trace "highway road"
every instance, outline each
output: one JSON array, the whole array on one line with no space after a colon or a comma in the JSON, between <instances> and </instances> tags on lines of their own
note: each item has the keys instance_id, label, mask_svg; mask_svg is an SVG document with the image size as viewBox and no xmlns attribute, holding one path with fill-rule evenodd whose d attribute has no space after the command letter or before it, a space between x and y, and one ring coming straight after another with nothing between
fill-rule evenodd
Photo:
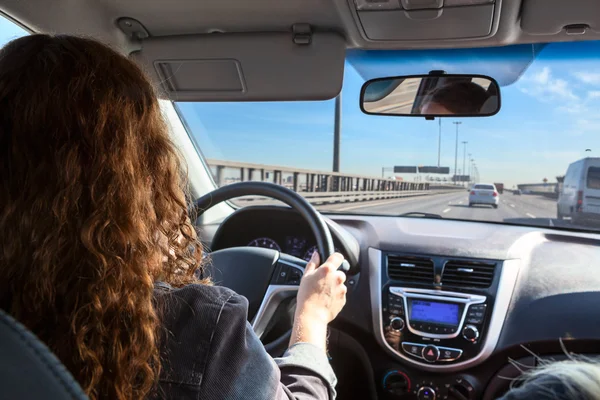
<instances>
[{"instance_id":1,"label":"highway road","mask_svg":"<svg viewBox=\"0 0 600 400\"><path fill-rule=\"evenodd\" d=\"M336 212L395 215L412 212L420 212L437 214L445 218L505 222L511 222L519 224L533 224L543 226L570 226L570 221L557 221L556 216L556 200L536 195L514 195L508 191L500 196L500 203L497 210L490 206L480 205L468 207L468 192L465 190L454 193L429 196L367 202L363 203L346 203L317 206L318 210Z\"/></svg>"}]
</instances>

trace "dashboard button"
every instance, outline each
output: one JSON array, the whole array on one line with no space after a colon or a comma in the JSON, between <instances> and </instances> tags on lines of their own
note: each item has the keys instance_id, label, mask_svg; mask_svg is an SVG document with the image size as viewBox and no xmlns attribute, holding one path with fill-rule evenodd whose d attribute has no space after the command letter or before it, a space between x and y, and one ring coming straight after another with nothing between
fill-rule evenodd
<instances>
[{"instance_id":1,"label":"dashboard button","mask_svg":"<svg viewBox=\"0 0 600 400\"><path fill-rule=\"evenodd\" d=\"M472 311L485 312L487 305L485 304L480 304L476 305L471 305L469 309L469 311Z\"/></svg>"},{"instance_id":2,"label":"dashboard button","mask_svg":"<svg viewBox=\"0 0 600 400\"><path fill-rule=\"evenodd\" d=\"M289 266L282 263L279 263L279 268L277 269L277 273L276 284L281 285L287 284L286 283L287 279L290 272L290 268Z\"/></svg>"},{"instance_id":3,"label":"dashboard button","mask_svg":"<svg viewBox=\"0 0 600 400\"><path fill-rule=\"evenodd\" d=\"M434 389L430 387L426 386L424 386L419 389L417 393L417 398L420 400L436 400L436 393Z\"/></svg>"},{"instance_id":4,"label":"dashboard button","mask_svg":"<svg viewBox=\"0 0 600 400\"><path fill-rule=\"evenodd\" d=\"M463 351L459 349L440 347L439 350L440 352L439 361L446 361L444 362L454 361L461 357Z\"/></svg>"},{"instance_id":5,"label":"dashboard button","mask_svg":"<svg viewBox=\"0 0 600 400\"><path fill-rule=\"evenodd\" d=\"M402 343L402 347L404 351L408 354L418 358L422 358L422 351L425 346L420 344L410 343Z\"/></svg>"},{"instance_id":6,"label":"dashboard button","mask_svg":"<svg viewBox=\"0 0 600 400\"><path fill-rule=\"evenodd\" d=\"M466 319L466 323L469 324L479 324L483 323L483 317L469 317Z\"/></svg>"},{"instance_id":7,"label":"dashboard button","mask_svg":"<svg viewBox=\"0 0 600 400\"><path fill-rule=\"evenodd\" d=\"M394 306L390 306L389 311L392 314L403 316L404 314L404 309L401 307Z\"/></svg>"},{"instance_id":8,"label":"dashboard button","mask_svg":"<svg viewBox=\"0 0 600 400\"><path fill-rule=\"evenodd\" d=\"M439 349L435 346L432 345L428 345L423 348L422 353L422 357L427 361L432 363L438 360L440 354Z\"/></svg>"}]
</instances>

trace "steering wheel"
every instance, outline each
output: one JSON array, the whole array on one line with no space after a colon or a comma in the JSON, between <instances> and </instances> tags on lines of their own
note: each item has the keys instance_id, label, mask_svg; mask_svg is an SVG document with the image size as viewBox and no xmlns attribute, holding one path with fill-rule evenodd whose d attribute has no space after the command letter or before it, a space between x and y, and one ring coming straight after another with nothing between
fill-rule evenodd
<instances>
[{"instance_id":1,"label":"steering wheel","mask_svg":"<svg viewBox=\"0 0 600 400\"><path fill-rule=\"evenodd\" d=\"M307 261L272 249L249 247L234 247L213 252L208 256L210 260L206 268L215 283L229 288L246 297L249 303L248 318L255 333L261 340L285 313L279 313L281 304L296 295ZM194 204L195 212L199 216L214 205L233 198L251 195L266 196L280 201L291 207L303 217L314 235L322 263L334 252L332 236L322 216L310 203L297 193L282 186L266 182L254 182L250 181L231 184L215 190L197 199ZM291 328L264 346L272 354L287 347L287 340L291 333ZM339 269L345 272L349 270L349 263L345 260Z\"/></svg>"}]
</instances>

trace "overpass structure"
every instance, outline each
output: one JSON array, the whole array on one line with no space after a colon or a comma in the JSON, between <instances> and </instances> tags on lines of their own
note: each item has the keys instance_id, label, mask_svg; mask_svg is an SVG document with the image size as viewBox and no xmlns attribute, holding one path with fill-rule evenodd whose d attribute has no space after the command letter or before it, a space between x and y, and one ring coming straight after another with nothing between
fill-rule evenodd
<instances>
[{"instance_id":1,"label":"overpass structure","mask_svg":"<svg viewBox=\"0 0 600 400\"><path fill-rule=\"evenodd\" d=\"M219 187L231 183L250 180L271 182L288 187L301 195L314 204L361 201L431 195L445 193L458 190L464 190L463 186L449 185L441 185L424 182L407 182L393 179L336 172L304 169L280 166L211 159L207 159L206 161L212 172L216 183Z\"/></svg>"}]
</instances>

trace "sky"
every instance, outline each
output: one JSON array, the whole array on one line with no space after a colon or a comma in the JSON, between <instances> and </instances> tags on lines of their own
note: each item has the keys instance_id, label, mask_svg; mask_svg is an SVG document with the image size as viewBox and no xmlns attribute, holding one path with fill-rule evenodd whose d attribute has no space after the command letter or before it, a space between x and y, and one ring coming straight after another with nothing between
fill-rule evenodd
<instances>
[{"instance_id":1,"label":"sky","mask_svg":"<svg viewBox=\"0 0 600 400\"><path fill-rule=\"evenodd\" d=\"M489 74L501 83L502 108L496 116L484 118L442 119L441 165L449 167L454 173L456 133L453 121L460 121L459 136L458 169L462 170L464 148L461 142L468 141L466 154L472 154L482 182L503 182L508 187L520 183L540 183L545 178L552 182L559 175L564 175L569 163L587 156L600 156L600 51L600 42L581 42L566 44L549 44L542 48L529 46L454 51L349 53L345 67L342 97L342 121L341 172L381 177L382 169L400 165L437 165L438 143L438 121L427 121L423 119L364 115L359 108L360 89L366 78L421 73L442 68L449 72ZM182 113L204 156L210 158L331 171L333 147L334 100L313 102L217 103L179 103ZM27 33L10 21L0 19L0 45ZM522 76L514 83L509 79L515 70L514 64L525 70ZM533 54L537 55L531 63L524 63ZM412 180L413 176L405 175L403 179Z\"/></svg>"}]
</instances>

